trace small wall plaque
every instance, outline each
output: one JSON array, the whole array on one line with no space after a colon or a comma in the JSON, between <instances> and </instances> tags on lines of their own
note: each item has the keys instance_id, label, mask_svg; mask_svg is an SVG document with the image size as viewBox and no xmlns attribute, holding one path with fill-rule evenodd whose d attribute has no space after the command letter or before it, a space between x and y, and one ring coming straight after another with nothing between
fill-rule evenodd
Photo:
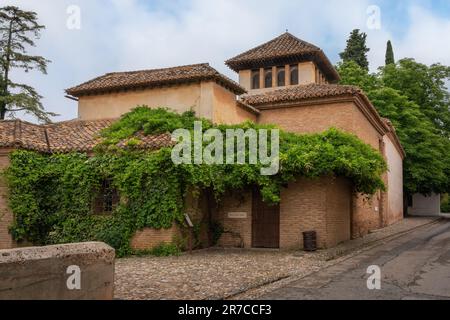
<instances>
[{"instance_id":1,"label":"small wall plaque","mask_svg":"<svg viewBox=\"0 0 450 320\"><path fill-rule=\"evenodd\" d=\"M189 215L187 214L183 215L185 216L186 224L187 222L188 226L192 228L193 226L193 224L191 220Z\"/></svg>"},{"instance_id":2,"label":"small wall plaque","mask_svg":"<svg viewBox=\"0 0 450 320\"><path fill-rule=\"evenodd\" d=\"M243 219L247 218L247 212L229 212L228 214L228 218L235 219Z\"/></svg>"}]
</instances>

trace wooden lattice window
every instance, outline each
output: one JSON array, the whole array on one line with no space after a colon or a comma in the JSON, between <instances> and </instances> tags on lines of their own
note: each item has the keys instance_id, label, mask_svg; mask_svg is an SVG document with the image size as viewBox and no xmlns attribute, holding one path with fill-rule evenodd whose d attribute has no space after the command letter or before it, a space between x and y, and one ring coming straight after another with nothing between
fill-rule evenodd
<instances>
[{"instance_id":1,"label":"wooden lattice window","mask_svg":"<svg viewBox=\"0 0 450 320\"><path fill-rule=\"evenodd\" d=\"M94 206L93 210L95 214L101 215L110 214L114 211L117 206L119 202L119 195L117 189L113 185L111 179L105 179L100 186L100 188L97 193L97 195L94 201Z\"/></svg>"}]
</instances>

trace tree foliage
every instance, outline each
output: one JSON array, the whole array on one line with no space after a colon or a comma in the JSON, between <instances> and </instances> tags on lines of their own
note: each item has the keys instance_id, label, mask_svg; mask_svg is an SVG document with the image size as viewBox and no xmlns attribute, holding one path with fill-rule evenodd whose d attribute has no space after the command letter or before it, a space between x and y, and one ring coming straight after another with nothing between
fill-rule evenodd
<instances>
[{"instance_id":1,"label":"tree foliage","mask_svg":"<svg viewBox=\"0 0 450 320\"><path fill-rule=\"evenodd\" d=\"M421 193L428 194L433 192L440 193L448 191L450 186L450 143L442 124L447 117L448 111L447 93L441 82L443 78L436 82L434 72L436 66L429 67L418 64L411 59L399 60L397 65L388 65L375 74L370 74L353 62L343 63L338 66L342 79L340 83L356 85L362 88L382 116L391 120L395 128L406 153L406 158L404 162L404 187L407 194ZM444 107L439 115L436 110L447 104L447 114ZM433 88L435 93L431 94L428 88ZM440 117L443 119L436 122L436 117ZM424 83L423 88L419 82Z\"/></svg>"},{"instance_id":2,"label":"tree foliage","mask_svg":"<svg viewBox=\"0 0 450 320\"><path fill-rule=\"evenodd\" d=\"M380 71L383 82L386 86L397 90L407 97L411 101L417 104L420 108L422 112L436 127L444 135L450 138L450 94L446 85L450 79L450 67L439 64L434 64L430 66L416 62L414 59L402 59L397 64L387 66Z\"/></svg>"},{"instance_id":3,"label":"tree foliage","mask_svg":"<svg viewBox=\"0 0 450 320\"><path fill-rule=\"evenodd\" d=\"M391 64L395 64L395 60L394 53L391 41L389 40L387 43L386 53L385 58L385 64L386 66Z\"/></svg>"},{"instance_id":4,"label":"tree foliage","mask_svg":"<svg viewBox=\"0 0 450 320\"><path fill-rule=\"evenodd\" d=\"M365 70L369 70L369 63L367 57L367 53L371 50L367 47L366 43L367 33L361 33L359 29L356 29L351 32L349 39L347 41L347 45L344 51L340 55L341 59L345 62L353 61Z\"/></svg>"},{"instance_id":5,"label":"tree foliage","mask_svg":"<svg viewBox=\"0 0 450 320\"><path fill-rule=\"evenodd\" d=\"M209 190L219 202L221 195L228 190L239 190L249 187L259 187L265 201L275 203L280 201L280 190L287 183L301 177L315 178L326 175L346 177L352 181L356 192L370 195L385 187L380 176L386 171L386 164L378 152L352 135L332 129L320 134L300 135L280 131L280 154L281 170L276 176L264 176L260 174L260 165L197 165L191 164L175 165L171 159L171 147L163 148L157 151L147 151L134 147L140 142L132 143L133 147L117 149L117 142L127 140L138 132L153 134L172 130L181 124L186 128L192 128L195 118L191 112L180 115L162 109L152 110L143 106L126 115L118 122L103 132L104 142L91 157L77 153L46 155L28 151L16 151L11 154L11 164L6 173L10 194L10 205L16 217L12 232L16 240L27 240L39 244L63 243L94 240L106 242L116 248L119 255L130 254L130 240L135 231L146 227L159 228L170 228L174 222L183 223L184 196L188 189ZM92 204L104 179L109 179L118 190L121 201L111 217L97 216L91 213ZM256 129L269 127L249 123L233 126L215 126L206 120L204 129L216 127L223 132L231 128Z\"/></svg>"},{"instance_id":6,"label":"tree foliage","mask_svg":"<svg viewBox=\"0 0 450 320\"><path fill-rule=\"evenodd\" d=\"M54 116L54 113L45 112L40 96L34 88L26 84L13 82L11 78L11 74L14 69L21 69L27 72L36 69L45 74L49 60L39 56L29 55L27 51L27 47L35 47L35 39L39 39L40 33L45 27L39 24L37 20L37 14L34 12L21 10L17 7L13 6L0 7L0 71L1 75L0 88L0 119L5 119L6 115L14 117L17 112L23 112L31 114L35 116L40 120L46 122L50 121L50 116Z\"/></svg>"}]
</instances>

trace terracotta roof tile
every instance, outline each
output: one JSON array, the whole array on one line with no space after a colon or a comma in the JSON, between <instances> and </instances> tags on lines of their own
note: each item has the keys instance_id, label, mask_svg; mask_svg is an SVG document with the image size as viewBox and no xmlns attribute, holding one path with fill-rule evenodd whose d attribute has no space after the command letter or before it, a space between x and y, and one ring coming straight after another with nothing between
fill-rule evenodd
<instances>
[{"instance_id":1,"label":"terracotta roof tile","mask_svg":"<svg viewBox=\"0 0 450 320\"><path fill-rule=\"evenodd\" d=\"M223 75L206 63L199 64L160 69L146 70L127 72L123 72L109 73L79 85L65 91L72 96L78 97L83 95L139 88L148 88L185 83L201 81L214 81L237 94L242 94L247 91L237 83Z\"/></svg>"},{"instance_id":2,"label":"terracotta roof tile","mask_svg":"<svg viewBox=\"0 0 450 320\"><path fill-rule=\"evenodd\" d=\"M339 75L331 63L321 49L314 45L300 39L287 32L270 41L236 56L226 61L226 64L232 69L237 72L241 70L284 64L297 63L301 61L315 61L319 66L328 76L331 81L339 80Z\"/></svg>"},{"instance_id":3,"label":"terracotta roof tile","mask_svg":"<svg viewBox=\"0 0 450 320\"><path fill-rule=\"evenodd\" d=\"M302 85L289 87L266 92L259 94L245 95L241 97L242 101L247 104L257 107L257 106L278 103L289 102L293 102L310 99L331 97L347 95L363 94L362 90L357 87L344 85L324 84L321 85L317 84L311 84L307 85Z\"/></svg>"},{"instance_id":4,"label":"terracotta roof tile","mask_svg":"<svg viewBox=\"0 0 450 320\"><path fill-rule=\"evenodd\" d=\"M101 120L85 121L75 120L45 125L38 125L18 120L5 121L0 121L0 147L17 148L48 153L87 152L92 150L101 140L99 134L101 130L111 125L116 120ZM139 147L145 149L158 149L162 147L171 145L173 143L169 134L154 135L144 136L139 134L136 136L142 140L142 142ZM124 146L123 143L118 146Z\"/></svg>"}]
</instances>

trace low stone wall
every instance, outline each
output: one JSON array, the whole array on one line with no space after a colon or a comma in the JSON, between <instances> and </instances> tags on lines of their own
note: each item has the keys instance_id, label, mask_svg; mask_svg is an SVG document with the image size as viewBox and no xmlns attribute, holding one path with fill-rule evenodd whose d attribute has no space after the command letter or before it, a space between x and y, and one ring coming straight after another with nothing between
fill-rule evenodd
<instances>
[{"instance_id":1,"label":"low stone wall","mask_svg":"<svg viewBox=\"0 0 450 320\"><path fill-rule=\"evenodd\" d=\"M0 299L28 300L32 299L47 300L51 299L62 300L74 299L99 300L108 300L113 298L115 250L104 243L96 242L82 243L49 246L43 247L34 247L0 250Z\"/></svg>"}]
</instances>

